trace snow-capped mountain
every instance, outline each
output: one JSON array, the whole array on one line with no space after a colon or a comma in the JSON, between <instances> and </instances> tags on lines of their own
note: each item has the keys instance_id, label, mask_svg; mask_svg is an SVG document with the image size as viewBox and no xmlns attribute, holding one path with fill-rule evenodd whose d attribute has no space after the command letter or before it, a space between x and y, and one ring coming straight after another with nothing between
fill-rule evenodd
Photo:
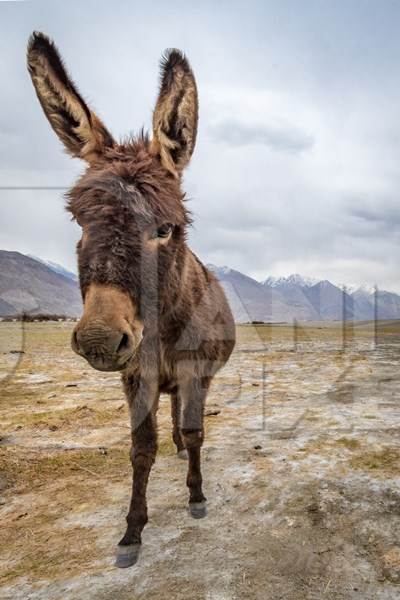
<instances>
[{"instance_id":1,"label":"snow-capped mountain","mask_svg":"<svg viewBox=\"0 0 400 600\"><path fill-rule=\"evenodd\" d=\"M341 320L344 313L349 320L372 320L375 314L375 299L373 286L364 285L340 287L327 280L321 280L296 274L283 277L269 277L263 281L259 282L229 267L218 267L214 265L207 265L220 281L224 288L236 320L240 322L256 321L277 322L297 320L302 321ZM391 319L400 318L400 295L379 290L377 299L378 319Z\"/></svg>"}]
</instances>

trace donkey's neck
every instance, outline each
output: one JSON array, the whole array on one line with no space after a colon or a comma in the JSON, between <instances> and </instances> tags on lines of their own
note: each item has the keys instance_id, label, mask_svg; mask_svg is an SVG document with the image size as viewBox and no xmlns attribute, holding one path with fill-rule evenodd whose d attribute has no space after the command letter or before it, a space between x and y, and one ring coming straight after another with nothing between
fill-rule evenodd
<instances>
[{"instance_id":1,"label":"donkey's neck","mask_svg":"<svg viewBox=\"0 0 400 600\"><path fill-rule=\"evenodd\" d=\"M185 242L177 251L175 258L167 275L160 305L161 310L163 314L169 315L175 319L187 319L189 314L193 312L195 305L199 302L207 284L206 269Z\"/></svg>"}]
</instances>

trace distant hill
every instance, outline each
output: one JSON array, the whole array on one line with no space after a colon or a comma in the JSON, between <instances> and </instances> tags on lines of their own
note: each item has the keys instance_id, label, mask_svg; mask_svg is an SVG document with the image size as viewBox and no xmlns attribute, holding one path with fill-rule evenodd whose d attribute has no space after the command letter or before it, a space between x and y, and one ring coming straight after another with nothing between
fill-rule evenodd
<instances>
[{"instance_id":1,"label":"distant hill","mask_svg":"<svg viewBox=\"0 0 400 600\"><path fill-rule=\"evenodd\" d=\"M370 320L374 318L374 289L368 286L348 287L345 294L339 287L326 280L321 281L296 274L285 277L276 278L270 277L261 282L228 267L219 267L209 264L208 268L214 272L224 288L233 312L236 322L262 321L267 322L292 322L295 318L299 321L327 321L342 320L344 299L346 319L363 320ZM78 316L83 312L77 276L55 263L16 252L0 251L0 316L13 315L25 311L34 314L40 313L63 314L70 316ZM381 290L378 294L378 319L400 319L400 294Z\"/></svg>"},{"instance_id":2,"label":"distant hill","mask_svg":"<svg viewBox=\"0 0 400 600\"><path fill-rule=\"evenodd\" d=\"M25 255L18 252L0 251L0 316L13 315L24 311L34 314L40 313L63 314L70 316L78 316L83 312L79 287L76 281L51 267L43 262Z\"/></svg>"}]
</instances>

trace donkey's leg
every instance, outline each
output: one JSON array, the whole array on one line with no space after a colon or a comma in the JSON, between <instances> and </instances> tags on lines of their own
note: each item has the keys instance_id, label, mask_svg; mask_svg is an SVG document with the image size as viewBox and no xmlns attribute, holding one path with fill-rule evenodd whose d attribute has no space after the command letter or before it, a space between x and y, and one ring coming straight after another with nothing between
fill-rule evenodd
<instances>
[{"instance_id":1,"label":"donkey's leg","mask_svg":"<svg viewBox=\"0 0 400 600\"><path fill-rule=\"evenodd\" d=\"M204 435L202 430L182 430L184 440L188 453L189 464L188 468L187 483L189 490L189 510L192 517L197 518L201 518L205 517L207 512L206 507L206 498L202 491L202 479L201 470L200 451Z\"/></svg>"},{"instance_id":2,"label":"donkey's leg","mask_svg":"<svg viewBox=\"0 0 400 600\"><path fill-rule=\"evenodd\" d=\"M181 408L181 404L179 395L176 389L171 394L171 413L173 429L172 432L173 441L176 447L177 451L177 456L182 459L187 459L188 455L183 442L179 424L180 418Z\"/></svg>"},{"instance_id":3,"label":"donkey's leg","mask_svg":"<svg viewBox=\"0 0 400 600\"><path fill-rule=\"evenodd\" d=\"M146 414L144 405L140 406L134 400L131 407L132 419L132 439L131 458L133 469L133 479L131 503L127 517L127 529L125 534L118 544L116 566L121 567L129 567L137 562L141 545L141 533L148 520L147 512L146 491L151 468L155 460L157 449L157 433L156 414L158 402L156 400Z\"/></svg>"},{"instance_id":4,"label":"donkey's leg","mask_svg":"<svg viewBox=\"0 0 400 600\"><path fill-rule=\"evenodd\" d=\"M189 489L189 510L191 515L195 518L201 518L206 516L206 499L203 493L202 488L201 462L200 458L201 448L204 438L204 433L203 420L205 400L209 383L204 389L201 378L195 378L185 385L180 386L179 391L181 395L182 407L182 417L181 432L184 444L188 452L188 457L189 461L187 479L187 485Z\"/></svg>"}]
</instances>

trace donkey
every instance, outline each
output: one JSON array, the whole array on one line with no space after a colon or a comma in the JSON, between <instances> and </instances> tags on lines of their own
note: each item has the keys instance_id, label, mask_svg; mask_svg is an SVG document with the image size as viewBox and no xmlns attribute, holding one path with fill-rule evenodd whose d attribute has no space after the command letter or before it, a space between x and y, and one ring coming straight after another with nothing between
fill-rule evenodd
<instances>
[{"instance_id":1,"label":"donkey","mask_svg":"<svg viewBox=\"0 0 400 600\"><path fill-rule=\"evenodd\" d=\"M129 567L137 561L141 546L141 535L147 520L146 488L157 450L157 431L156 416L160 393L170 394L173 429L172 436L179 456L188 458L189 513L196 519L206 516L206 499L202 490L200 452L204 437L203 419L205 400L213 377L229 358L235 343L235 328L232 315L223 291L216 279L190 250L186 242L186 232L191 220L181 187L182 173L194 150L198 119L198 100L195 79L188 61L178 49L167 50L161 61L160 89L153 115L153 130L151 138L143 133L123 143L116 142L97 115L88 107L68 74L53 42L42 33L34 32L29 40L27 55L28 70L44 113L69 154L84 159L87 164L86 170L67 194L69 211L82 229L82 236L77 245L79 279L84 307L82 316L72 334L72 349L99 371L121 371L123 387L129 404L132 433L131 461L133 468L132 496L128 514L126 532L117 547L116 566Z\"/></svg>"}]
</instances>

